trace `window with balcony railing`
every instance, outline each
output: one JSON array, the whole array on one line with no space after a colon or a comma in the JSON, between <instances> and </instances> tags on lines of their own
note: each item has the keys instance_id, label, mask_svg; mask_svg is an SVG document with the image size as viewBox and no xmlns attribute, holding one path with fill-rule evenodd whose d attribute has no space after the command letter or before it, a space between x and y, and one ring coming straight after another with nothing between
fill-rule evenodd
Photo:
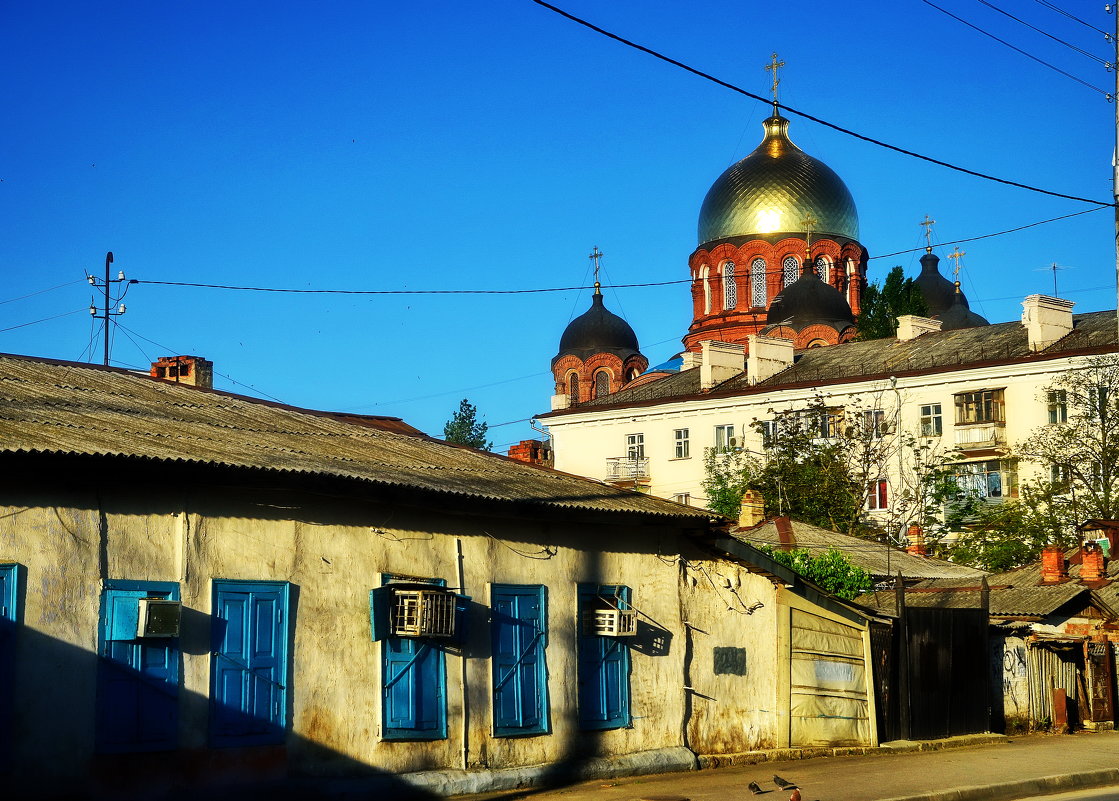
<instances>
[{"instance_id":1,"label":"window with balcony railing","mask_svg":"<svg viewBox=\"0 0 1119 801\"><path fill-rule=\"evenodd\" d=\"M1004 390L1000 389L963 393L955 395L955 421L957 425L966 425L986 423L1005 423L1004 408Z\"/></svg>"},{"instance_id":2,"label":"window with balcony railing","mask_svg":"<svg viewBox=\"0 0 1119 801\"><path fill-rule=\"evenodd\" d=\"M958 489L963 493L973 494L981 498L996 499L1017 496L1017 479L1016 466L1013 460L995 459L957 464L954 469L954 476Z\"/></svg>"}]
</instances>

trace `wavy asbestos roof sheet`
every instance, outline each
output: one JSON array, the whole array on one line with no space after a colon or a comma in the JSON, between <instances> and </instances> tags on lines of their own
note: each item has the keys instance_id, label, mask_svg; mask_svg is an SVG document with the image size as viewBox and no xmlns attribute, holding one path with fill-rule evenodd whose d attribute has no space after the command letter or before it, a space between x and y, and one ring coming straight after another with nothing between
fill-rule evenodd
<instances>
[{"instance_id":1,"label":"wavy asbestos roof sheet","mask_svg":"<svg viewBox=\"0 0 1119 801\"><path fill-rule=\"evenodd\" d=\"M733 537L756 546L779 548L784 545L807 550L815 556L832 549L845 553L852 563L879 578L896 576L900 570L904 579L969 578L977 584L983 574L981 570L931 557L917 556L883 543L843 534L785 518L788 533L784 537L778 527L779 521L771 520L750 528L739 528L731 532Z\"/></svg>"},{"instance_id":2,"label":"wavy asbestos roof sheet","mask_svg":"<svg viewBox=\"0 0 1119 801\"><path fill-rule=\"evenodd\" d=\"M706 521L711 513L682 505L410 433L398 421L361 418L300 409L234 395L172 383L121 370L0 354L0 453L30 452L131 457L329 476L494 501L599 512Z\"/></svg>"}]
</instances>

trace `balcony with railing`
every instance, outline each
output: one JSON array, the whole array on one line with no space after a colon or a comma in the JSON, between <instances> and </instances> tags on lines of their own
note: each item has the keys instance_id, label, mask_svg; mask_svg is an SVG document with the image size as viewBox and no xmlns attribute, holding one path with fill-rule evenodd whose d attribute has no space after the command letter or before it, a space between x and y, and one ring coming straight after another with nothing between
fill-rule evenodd
<instances>
[{"instance_id":1,"label":"balcony with railing","mask_svg":"<svg viewBox=\"0 0 1119 801\"><path fill-rule=\"evenodd\" d=\"M1006 445L1005 422L989 422L980 424L958 425L955 429L955 444L960 450L965 452L989 450L1001 448Z\"/></svg>"},{"instance_id":2,"label":"balcony with railing","mask_svg":"<svg viewBox=\"0 0 1119 801\"><path fill-rule=\"evenodd\" d=\"M607 462L607 470L606 481L612 484L629 487L648 484L650 479L649 470L649 460L645 458L621 457L608 457Z\"/></svg>"}]
</instances>

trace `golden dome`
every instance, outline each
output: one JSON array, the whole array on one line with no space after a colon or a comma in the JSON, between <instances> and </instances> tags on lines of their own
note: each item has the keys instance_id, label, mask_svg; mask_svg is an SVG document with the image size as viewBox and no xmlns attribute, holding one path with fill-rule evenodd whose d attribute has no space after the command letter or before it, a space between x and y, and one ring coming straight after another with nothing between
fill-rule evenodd
<instances>
[{"instance_id":1,"label":"golden dome","mask_svg":"<svg viewBox=\"0 0 1119 801\"><path fill-rule=\"evenodd\" d=\"M787 133L789 121L776 113L764 121L765 136L761 144L749 155L726 170L714 183L704 199L699 216L698 235L700 245L740 236L805 232L804 220L808 217L815 218L810 230L813 236L835 236L858 240L858 216L850 191L837 174L822 162L808 155L789 140Z\"/></svg>"}]
</instances>

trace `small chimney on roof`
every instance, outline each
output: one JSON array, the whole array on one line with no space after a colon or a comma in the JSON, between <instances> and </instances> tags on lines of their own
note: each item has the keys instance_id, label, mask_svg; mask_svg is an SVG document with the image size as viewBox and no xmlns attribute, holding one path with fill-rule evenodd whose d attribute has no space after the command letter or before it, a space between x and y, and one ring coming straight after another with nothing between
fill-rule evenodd
<instances>
[{"instance_id":1,"label":"small chimney on roof","mask_svg":"<svg viewBox=\"0 0 1119 801\"><path fill-rule=\"evenodd\" d=\"M902 315L897 318L898 324L896 337L898 341L906 341L911 340L926 333L939 332L943 321L914 315Z\"/></svg>"},{"instance_id":2,"label":"small chimney on roof","mask_svg":"<svg viewBox=\"0 0 1119 801\"><path fill-rule=\"evenodd\" d=\"M745 490L742 496L740 509L739 528L749 528L757 525L765 520L764 509L764 500L762 494L756 490Z\"/></svg>"},{"instance_id":3,"label":"small chimney on roof","mask_svg":"<svg viewBox=\"0 0 1119 801\"><path fill-rule=\"evenodd\" d=\"M794 362L794 344L792 340L751 334L747 336L747 353L746 366L749 384L754 385L792 366Z\"/></svg>"},{"instance_id":4,"label":"small chimney on roof","mask_svg":"<svg viewBox=\"0 0 1119 801\"><path fill-rule=\"evenodd\" d=\"M907 539L909 544L906 548L907 553L919 556L926 556L927 552L923 535L923 531L920 525L914 523L909 526L907 532Z\"/></svg>"},{"instance_id":5,"label":"small chimney on roof","mask_svg":"<svg viewBox=\"0 0 1119 801\"><path fill-rule=\"evenodd\" d=\"M1064 555L1064 549L1054 544L1044 547L1041 556L1041 584L1055 584L1067 580L1068 576L1067 567Z\"/></svg>"},{"instance_id":6,"label":"small chimney on roof","mask_svg":"<svg viewBox=\"0 0 1119 801\"><path fill-rule=\"evenodd\" d=\"M742 373L745 368L745 355L744 346L740 344L711 340L701 341L700 390L707 390Z\"/></svg>"},{"instance_id":7,"label":"small chimney on roof","mask_svg":"<svg viewBox=\"0 0 1119 801\"><path fill-rule=\"evenodd\" d=\"M1027 331L1029 349L1036 352L1044 349L1068 334L1073 330L1072 310L1074 302L1058 298L1035 294L1026 297L1023 303L1023 314L1021 320Z\"/></svg>"},{"instance_id":8,"label":"small chimney on roof","mask_svg":"<svg viewBox=\"0 0 1119 801\"><path fill-rule=\"evenodd\" d=\"M511 459L531 464L550 466L552 462L552 456L551 449L548 444L540 440L523 440L509 448L507 455Z\"/></svg>"},{"instance_id":9,"label":"small chimney on roof","mask_svg":"<svg viewBox=\"0 0 1119 801\"><path fill-rule=\"evenodd\" d=\"M150 371L150 376L171 382L185 384L210 389L213 383L213 363L203 358L190 355L160 357L157 361L152 363Z\"/></svg>"},{"instance_id":10,"label":"small chimney on roof","mask_svg":"<svg viewBox=\"0 0 1119 801\"><path fill-rule=\"evenodd\" d=\"M1100 543L1094 540L1085 540L1081 547L1081 565L1079 577L1081 581L1092 581L1106 578L1105 555Z\"/></svg>"}]
</instances>

